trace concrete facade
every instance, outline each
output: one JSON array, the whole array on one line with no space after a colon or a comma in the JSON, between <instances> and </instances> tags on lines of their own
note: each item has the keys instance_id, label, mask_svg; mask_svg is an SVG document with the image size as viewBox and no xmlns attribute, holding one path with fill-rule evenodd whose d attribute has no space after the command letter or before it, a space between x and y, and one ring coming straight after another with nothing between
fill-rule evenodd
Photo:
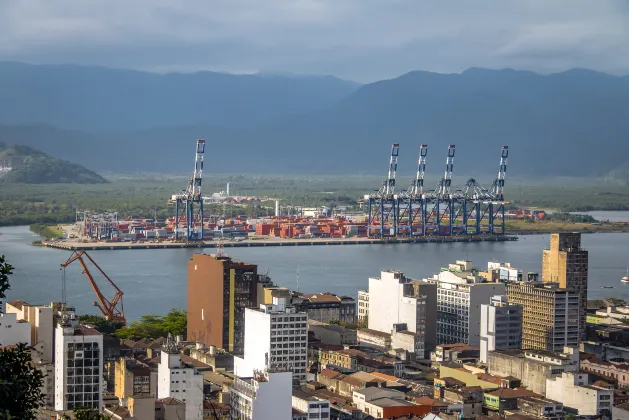
<instances>
[{"instance_id":1,"label":"concrete facade","mask_svg":"<svg viewBox=\"0 0 629 420\"><path fill-rule=\"evenodd\" d=\"M567 407L577 410L579 415L610 415L613 403L614 390L610 388L588 385L588 375L580 372L565 372L560 376L546 379L546 383L547 397L557 401L560 401Z\"/></svg>"},{"instance_id":2,"label":"concrete facade","mask_svg":"<svg viewBox=\"0 0 629 420\"><path fill-rule=\"evenodd\" d=\"M565 372L575 372L579 370L579 351L574 348L565 348L563 353L538 350L499 350L489 353L487 365L489 374L503 377L512 376L520 379L522 385L531 391L543 396L556 399L547 395L547 379L560 376Z\"/></svg>"},{"instance_id":3,"label":"concrete facade","mask_svg":"<svg viewBox=\"0 0 629 420\"><path fill-rule=\"evenodd\" d=\"M336 325L315 323L317 324L309 324L309 331L313 332L315 338L325 344L340 345L355 345L357 342L357 330L346 328Z\"/></svg>"},{"instance_id":4,"label":"concrete facade","mask_svg":"<svg viewBox=\"0 0 629 420\"><path fill-rule=\"evenodd\" d=\"M160 362L158 366L158 378L157 395L158 399L174 398L185 403L185 419L201 419L203 414L203 397L204 399L203 386L204 381L203 375L197 372L195 368L184 367L177 347L171 337L161 352Z\"/></svg>"},{"instance_id":5,"label":"concrete facade","mask_svg":"<svg viewBox=\"0 0 629 420\"><path fill-rule=\"evenodd\" d=\"M300 297L297 296L292 299L292 303L299 312L306 312L309 319L325 323L329 323L335 321L352 324L356 323L356 303L355 299L347 296L340 296L330 293L317 293L315 294L305 294Z\"/></svg>"},{"instance_id":6,"label":"concrete facade","mask_svg":"<svg viewBox=\"0 0 629 420\"><path fill-rule=\"evenodd\" d=\"M41 342L43 346L43 359L49 362L54 362L54 346L53 339L55 326L53 319L53 312L52 305L47 306L41 305L33 305L20 301L13 301L6 304L6 312L16 314L18 320L27 321L31 327L31 336L30 343L34 345Z\"/></svg>"},{"instance_id":7,"label":"concrete facade","mask_svg":"<svg viewBox=\"0 0 629 420\"><path fill-rule=\"evenodd\" d=\"M358 290L358 307L357 320L358 324L362 327L366 327L369 314L369 292L364 290Z\"/></svg>"},{"instance_id":8,"label":"concrete facade","mask_svg":"<svg viewBox=\"0 0 629 420\"><path fill-rule=\"evenodd\" d=\"M277 420L292 420L292 374L288 372L256 372L253 378L236 378L230 393L231 399L231 418L242 420L272 419Z\"/></svg>"},{"instance_id":9,"label":"concrete facade","mask_svg":"<svg viewBox=\"0 0 629 420\"><path fill-rule=\"evenodd\" d=\"M18 320L16 314L12 313L0 314L0 346L11 346L20 343L24 343L29 347L31 344L31 326L27 321Z\"/></svg>"},{"instance_id":10,"label":"concrete facade","mask_svg":"<svg viewBox=\"0 0 629 420\"><path fill-rule=\"evenodd\" d=\"M492 296L505 294L505 288L504 283L488 282L473 269L471 261L458 261L454 264L450 264L448 268L426 281L437 284L437 344L466 343L473 347L480 347L481 305L489 302Z\"/></svg>"},{"instance_id":11,"label":"concrete facade","mask_svg":"<svg viewBox=\"0 0 629 420\"><path fill-rule=\"evenodd\" d=\"M581 233L556 233L551 235L550 240L550 249L543 251L542 282L558 283L560 287L574 290L580 296L579 315L579 334L580 340L586 339L586 321L587 299L588 275L588 251L581 249Z\"/></svg>"},{"instance_id":12,"label":"concrete facade","mask_svg":"<svg viewBox=\"0 0 629 420\"><path fill-rule=\"evenodd\" d=\"M580 295L573 290L560 288L558 284L545 283L534 281L512 282L507 284L507 296L510 303L522 306L523 319L522 330L522 347L526 349L533 349L555 351L560 351L565 347L577 347L579 343L579 315Z\"/></svg>"},{"instance_id":13,"label":"concrete facade","mask_svg":"<svg viewBox=\"0 0 629 420\"><path fill-rule=\"evenodd\" d=\"M244 325L245 307L255 307L257 300L257 266L234 261L227 257L217 257L205 254L194 254L188 262L188 313L187 324L188 340L223 349L240 355L244 350Z\"/></svg>"},{"instance_id":14,"label":"concrete facade","mask_svg":"<svg viewBox=\"0 0 629 420\"><path fill-rule=\"evenodd\" d=\"M495 350L519 349L522 348L522 306L509 304L506 296L494 296L489 304L485 304L481 305L480 355L480 361L487 364L488 353Z\"/></svg>"},{"instance_id":15,"label":"concrete facade","mask_svg":"<svg viewBox=\"0 0 629 420\"><path fill-rule=\"evenodd\" d=\"M391 349L391 334L384 332L367 328L357 330L357 341L361 346L370 347L383 351L387 351Z\"/></svg>"},{"instance_id":16,"label":"concrete facade","mask_svg":"<svg viewBox=\"0 0 629 420\"><path fill-rule=\"evenodd\" d=\"M102 374L103 364L103 336L96 330L79 325L75 313L68 310L61 316L60 321L55 330L55 400L54 405L56 410L70 410L75 407L86 407L101 411L103 386Z\"/></svg>"},{"instance_id":17,"label":"concrete facade","mask_svg":"<svg viewBox=\"0 0 629 420\"><path fill-rule=\"evenodd\" d=\"M426 300L425 296L413 297L413 287L410 280L405 278L402 272L396 271L382 271L380 277L369 278L369 305L368 328L390 334L397 324L406 324L406 329L413 332L424 334L426 325Z\"/></svg>"},{"instance_id":18,"label":"concrete facade","mask_svg":"<svg viewBox=\"0 0 629 420\"><path fill-rule=\"evenodd\" d=\"M411 358L416 359L421 359L425 358L426 349L423 335L406 330L394 331L391 336L391 347L394 349L402 349L411 354Z\"/></svg>"},{"instance_id":19,"label":"concrete facade","mask_svg":"<svg viewBox=\"0 0 629 420\"><path fill-rule=\"evenodd\" d=\"M424 341L424 345L425 351L424 358L429 358L429 353L435 350L437 343L437 290L437 286L435 283L431 283L419 280L412 280L413 294L416 297L425 296L425 318Z\"/></svg>"},{"instance_id":20,"label":"concrete facade","mask_svg":"<svg viewBox=\"0 0 629 420\"><path fill-rule=\"evenodd\" d=\"M308 317L306 313L296 312L295 307L286 307L286 299L275 299L273 305L260 305L260 309L253 309L247 308L245 312L245 340L244 359L234 358L234 372L237 376L246 377L252 376L254 370L263 371L267 369L275 371L289 371L293 373L293 377L296 382L302 382L306 380L308 327Z\"/></svg>"}]
</instances>

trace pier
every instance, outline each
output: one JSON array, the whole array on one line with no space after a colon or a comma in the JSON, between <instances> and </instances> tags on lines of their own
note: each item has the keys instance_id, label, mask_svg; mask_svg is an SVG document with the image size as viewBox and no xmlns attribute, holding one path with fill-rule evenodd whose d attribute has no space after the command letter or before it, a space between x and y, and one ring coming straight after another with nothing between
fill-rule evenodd
<instances>
[{"instance_id":1,"label":"pier","mask_svg":"<svg viewBox=\"0 0 629 420\"><path fill-rule=\"evenodd\" d=\"M225 248L248 247L271 247L294 246L355 245L378 245L412 243L448 243L471 242L495 242L516 241L518 236L491 236L466 237L464 236L442 237L384 238L338 238L306 239L267 239L225 242L221 242ZM74 251L81 250L91 251L106 250L167 249L190 248L209 248L216 247L217 243L213 241L203 242L172 242L150 243L102 242L85 243L74 241L43 241L35 245L51 248Z\"/></svg>"}]
</instances>

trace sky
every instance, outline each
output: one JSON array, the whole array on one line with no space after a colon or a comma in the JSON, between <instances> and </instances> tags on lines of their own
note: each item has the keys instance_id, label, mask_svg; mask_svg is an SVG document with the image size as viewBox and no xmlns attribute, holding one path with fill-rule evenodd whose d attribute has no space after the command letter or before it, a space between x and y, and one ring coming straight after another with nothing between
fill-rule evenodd
<instances>
[{"instance_id":1,"label":"sky","mask_svg":"<svg viewBox=\"0 0 629 420\"><path fill-rule=\"evenodd\" d=\"M614 74L629 74L629 1L621 0L170 0L0 0L0 60L34 63L72 63L163 72L209 70L236 73L275 72L305 74L330 74L361 83L396 77L413 69L449 73L473 67L526 69L544 73L557 72L576 67L588 68Z\"/></svg>"}]
</instances>

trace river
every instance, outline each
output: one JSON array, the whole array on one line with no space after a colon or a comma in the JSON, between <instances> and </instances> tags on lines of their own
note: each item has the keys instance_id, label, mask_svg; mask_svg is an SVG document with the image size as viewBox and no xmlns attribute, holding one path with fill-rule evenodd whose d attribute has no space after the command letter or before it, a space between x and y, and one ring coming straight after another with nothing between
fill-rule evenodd
<instances>
[{"instance_id":1,"label":"river","mask_svg":"<svg viewBox=\"0 0 629 420\"><path fill-rule=\"evenodd\" d=\"M508 261L521 270L541 272L541 252L549 243L549 235L523 235L519 241L495 243L408 244L299 247L233 248L225 250L232 258L258 264L260 273L270 269L270 275L277 284L296 289L298 271L300 290L306 292L328 292L356 297L358 289L367 288L368 277L378 275L381 269L399 269L412 278L424 278L438 272L440 268L457 259L471 259L477 268L485 268L488 261ZM198 249L95 251L90 254L103 269L124 292L125 314L129 320L137 319L144 314L165 314L172 308L185 308L187 297L187 261ZM59 267L71 254L67 251L30 246L30 242L39 238L26 227L0 227L0 251L15 268L7 296L8 300L22 300L32 303L47 303L53 300L60 300L62 273ZM594 299L609 296L629 298L629 286L619 283L628 266L629 234L625 233L583 234L583 247L589 250L589 298ZM68 303L75 306L79 313L98 313L92 305L95 296L86 278L82 275L79 265L72 264L66 271L67 293ZM110 297L114 294L103 287L105 294ZM605 285L612 285L615 289L601 289Z\"/></svg>"}]
</instances>

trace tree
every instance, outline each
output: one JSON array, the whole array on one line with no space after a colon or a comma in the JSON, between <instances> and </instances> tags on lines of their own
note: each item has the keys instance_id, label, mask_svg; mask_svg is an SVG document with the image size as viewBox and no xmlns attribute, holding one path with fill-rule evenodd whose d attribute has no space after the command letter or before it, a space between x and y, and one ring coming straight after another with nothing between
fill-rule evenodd
<instances>
[{"instance_id":1,"label":"tree","mask_svg":"<svg viewBox=\"0 0 629 420\"><path fill-rule=\"evenodd\" d=\"M124 326L121 322L117 322L105 319L103 316L95 315L81 315L79 317L82 324L91 325L98 331L104 334L112 334Z\"/></svg>"},{"instance_id":2,"label":"tree","mask_svg":"<svg viewBox=\"0 0 629 420\"><path fill-rule=\"evenodd\" d=\"M35 419L35 411L43 405L44 401L41 389L43 382L43 373L31 365L32 359L25 343L18 343L16 347L0 349L0 419ZM4 299L6 290L10 290L9 277L12 273L13 267L6 262L5 257L1 255L0 260L0 299Z\"/></svg>"},{"instance_id":3,"label":"tree","mask_svg":"<svg viewBox=\"0 0 629 420\"><path fill-rule=\"evenodd\" d=\"M74 420L104 420L108 419L108 417L99 413L95 410L85 407L75 407L73 410ZM64 420L70 420L70 418L65 415Z\"/></svg>"},{"instance_id":4,"label":"tree","mask_svg":"<svg viewBox=\"0 0 629 420\"><path fill-rule=\"evenodd\" d=\"M121 339L142 339L140 338L154 339L162 337L166 337L169 333L175 336L180 335L185 335L187 326L187 313L179 309L172 309L165 317L157 315L143 315L139 321L134 321L127 326L120 329L115 332L116 336Z\"/></svg>"}]
</instances>

